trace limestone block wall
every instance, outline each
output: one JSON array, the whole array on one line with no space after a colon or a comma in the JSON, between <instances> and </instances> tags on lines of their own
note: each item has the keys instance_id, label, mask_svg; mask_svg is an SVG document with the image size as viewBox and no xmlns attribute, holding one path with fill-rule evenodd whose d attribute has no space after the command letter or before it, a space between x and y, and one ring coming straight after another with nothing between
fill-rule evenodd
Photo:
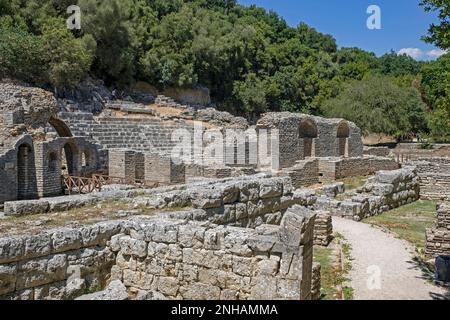
<instances>
[{"instance_id":1,"label":"limestone block wall","mask_svg":"<svg viewBox=\"0 0 450 320\"><path fill-rule=\"evenodd\" d=\"M79 229L58 229L41 234L0 238L0 300L32 300L55 299L69 299L82 294L86 288L95 288L104 286L109 279L110 270L115 261L115 256L106 245L107 241L114 235L124 231L120 222L108 222L90 226L86 226Z\"/></svg>"},{"instance_id":2,"label":"limestone block wall","mask_svg":"<svg viewBox=\"0 0 450 320\"><path fill-rule=\"evenodd\" d=\"M306 160L300 161L293 167L283 171L283 173L288 175L291 179L294 187L297 189L302 187L309 186L320 183L319 174L319 159L312 159L310 160Z\"/></svg>"},{"instance_id":3,"label":"limestone block wall","mask_svg":"<svg viewBox=\"0 0 450 320\"><path fill-rule=\"evenodd\" d=\"M415 201L419 199L420 189L419 180L414 167L412 167L391 171L378 171L375 176L370 178L364 186L357 190L357 194L343 201L324 195L318 198L315 204L316 209L329 211L333 215L339 216L358 221L370 216L382 214L384 212Z\"/></svg>"},{"instance_id":4,"label":"limestone block wall","mask_svg":"<svg viewBox=\"0 0 450 320\"><path fill-rule=\"evenodd\" d=\"M109 176L113 177L124 178L131 183L134 183L136 176L136 152L131 150L117 149L110 149L109 152Z\"/></svg>"},{"instance_id":5,"label":"limestone block wall","mask_svg":"<svg viewBox=\"0 0 450 320\"><path fill-rule=\"evenodd\" d=\"M333 238L333 234L332 217L330 213L326 211L316 211L316 217L314 229L314 245L327 246L331 242Z\"/></svg>"},{"instance_id":6,"label":"limestone block wall","mask_svg":"<svg viewBox=\"0 0 450 320\"><path fill-rule=\"evenodd\" d=\"M145 153L144 158L144 166L145 170L144 176L146 181L155 181L160 183L164 185L175 184L180 184L185 182L185 165L180 161L175 161L169 156L165 156L160 154L152 153Z\"/></svg>"},{"instance_id":7,"label":"limestone block wall","mask_svg":"<svg viewBox=\"0 0 450 320\"><path fill-rule=\"evenodd\" d=\"M189 220L208 221L217 224L252 228L264 224L279 224L286 210L293 205L312 206L316 200L315 193L311 190L306 189L294 191L291 180L287 177L265 178L254 178L250 177L204 186L198 186L189 190L173 191L148 197L149 196L138 197L132 201L136 205L143 205L161 209L165 208L190 206L201 211L189 216L175 217Z\"/></svg>"},{"instance_id":8,"label":"limestone block wall","mask_svg":"<svg viewBox=\"0 0 450 320\"><path fill-rule=\"evenodd\" d=\"M113 237L110 243L110 249L117 253L116 263L112 271L112 279L121 280L129 289L150 290L157 291L172 299L207 300L215 299L230 300L265 299L311 299L313 234L314 216L313 212L301 207L294 207L285 214L280 226L262 226L256 229L246 229L205 224L196 222L174 221L152 221L133 225L128 235L118 235Z\"/></svg>"},{"instance_id":9,"label":"limestone block wall","mask_svg":"<svg viewBox=\"0 0 450 320\"><path fill-rule=\"evenodd\" d=\"M426 230L426 254L430 256L449 255L450 253L450 202L446 201L439 204L437 208L437 219L434 227Z\"/></svg>"},{"instance_id":10,"label":"limestone block wall","mask_svg":"<svg viewBox=\"0 0 450 320\"><path fill-rule=\"evenodd\" d=\"M121 280L130 291L137 289L158 291L169 298L203 299L312 299L312 262L313 236L315 213L305 207L295 206L285 212L280 225L262 225L255 229L221 226L206 222L184 220L174 220L166 215L158 217L138 217L130 220L106 222L74 229L61 228L34 235L0 238L0 300L72 299L81 295L88 289L101 289L113 280Z\"/></svg>"},{"instance_id":11,"label":"limestone block wall","mask_svg":"<svg viewBox=\"0 0 450 320\"><path fill-rule=\"evenodd\" d=\"M346 177L363 176L367 176L381 170L396 170L400 168L400 165L394 161L388 158L374 157L359 157L357 158L323 158L319 159L319 173L321 181L328 181L346 178Z\"/></svg>"},{"instance_id":12,"label":"limestone block wall","mask_svg":"<svg viewBox=\"0 0 450 320\"><path fill-rule=\"evenodd\" d=\"M418 175L420 179L421 197L422 199L433 200L443 200L450 201L450 158L432 158L409 162L406 164L416 166Z\"/></svg>"}]
</instances>

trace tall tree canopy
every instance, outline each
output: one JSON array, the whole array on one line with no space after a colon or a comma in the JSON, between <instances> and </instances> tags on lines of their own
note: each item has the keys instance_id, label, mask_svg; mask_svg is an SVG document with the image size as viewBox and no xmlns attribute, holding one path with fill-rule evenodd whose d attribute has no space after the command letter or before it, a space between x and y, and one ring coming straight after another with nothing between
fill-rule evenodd
<instances>
[{"instance_id":1,"label":"tall tree canopy","mask_svg":"<svg viewBox=\"0 0 450 320\"><path fill-rule=\"evenodd\" d=\"M434 63L425 63L391 52L379 58L372 53L356 48L338 48L335 39L303 23L293 27L275 13L255 6L241 6L234 0L0 0L0 77L13 77L43 86L59 88L73 88L87 75L104 80L107 85L125 87L136 81L146 81L157 87L209 87L213 101L218 107L253 119L265 111L287 111L334 115L342 114L340 104L355 96L355 91L365 90L365 104L353 105L362 109L347 117L369 130L382 130L364 122L358 115L363 112L392 112L400 117L381 126L388 133L400 136L416 131L423 131L441 139L447 135L435 131L444 121L439 118L447 112L448 103L445 78L448 74L447 56ZM448 47L448 5L446 0L427 0L422 2L427 10L440 10L441 26L431 26L429 39L444 48ZM82 12L82 30L68 31L65 24L67 6L78 3ZM419 91L428 108L424 109L421 100L416 99ZM383 104L379 104L378 94L384 94ZM368 105L377 106L376 110L367 110ZM333 102L338 106L333 112ZM387 105L394 110L386 111ZM404 112L413 112L412 117Z\"/></svg>"}]
</instances>

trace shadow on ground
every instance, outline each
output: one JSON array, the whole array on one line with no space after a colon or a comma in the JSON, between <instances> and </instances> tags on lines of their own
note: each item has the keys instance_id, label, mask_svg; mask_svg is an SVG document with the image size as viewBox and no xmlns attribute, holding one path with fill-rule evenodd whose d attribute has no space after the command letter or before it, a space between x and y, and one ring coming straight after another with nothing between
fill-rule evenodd
<instances>
[{"instance_id":1,"label":"shadow on ground","mask_svg":"<svg viewBox=\"0 0 450 320\"><path fill-rule=\"evenodd\" d=\"M434 300L450 300L450 287L443 287L437 284L436 285L434 272L431 271L428 264L421 258L420 257L416 257L411 261L408 262L412 265L412 268L420 269L422 275L420 278L431 283L433 283L436 288L437 289L442 288L444 289L444 293L440 293L432 292L429 293L431 298Z\"/></svg>"}]
</instances>

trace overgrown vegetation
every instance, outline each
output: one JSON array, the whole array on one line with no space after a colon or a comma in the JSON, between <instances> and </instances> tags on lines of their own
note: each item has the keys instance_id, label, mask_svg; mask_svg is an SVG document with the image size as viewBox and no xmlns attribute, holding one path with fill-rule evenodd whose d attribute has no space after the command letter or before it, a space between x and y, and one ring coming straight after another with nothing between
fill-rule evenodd
<instances>
[{"instance_id":1,"label":"overgrown vegetation","mask_svg":"<svg viewBox=\"0 0 450 320\"><path fill-rule=\"evenodd\" d=\"M347 285L349 279L347 278L348 274L352 268L351 261L352 260L351 253L351 248L342 235L337 232L334 237L334 242L337 247L341 248L342 252L342 257L338 257L336 262L336 254L332 247L326 247L314 246L314 261L321 264L321 300L353 300L353 288Z\"/></svg>"},{"instance_id":2,"label":"overgrown vegetation","mask_svg":"<svg viewBox=\"0 0 450 320\"><path fill-rule=\"evenodd\" d=\"M418 62L411 58L391 52L379 58L372 53L356 48L338 48L335 39L302 23L293 28L275 13L253 6L245 7L232 0L0 0L0 77L12 77L51 88L72 88L88 75L102 79L110 86L126 86L138 80L146 81L160 88L205 86L209 88L214 101L223 109L252 118L266 111L299 111L318 115L343 116L355 121L365 132L384 133L400 138L421 134L436 141L449 141L450 97L450 54L446 55L434 62ZM424 1L425 9L441 11L442 26L430 28L430 37L426 39L444 47L448 45L448 4L441 0ZM66 7L77 2L82 9L82 30L69 31L65 26Z\"/></svg>"},{"instance_id":3,"label":"overgrown vegetation","mask_svg":"<svg viewBox=\"0 0 450 320\"><path fill-rule=\"evenodd\" d=\"M334 278L335 271L333 257L333 249L324 247L314 246L314 261L321 264L321 300L334 300L336 292L335 283L335 276Z\"/></svg>"},{"instance_id":4,"label":"overgrown vegetation","mask_svg":"<svg viewBox=\"0 0 450 320\"><path fill-rule=\"evenodd\" d=\"M387 212L381 215L369 218L363 221L366 223L378 226L387 229L395 234L400 238L405 240L416 246L420 252L425 246L426 241L425 236L426 229L431 227L433 225L436 218L436 202L421 200Z\"/></svg>"}]
</instances>

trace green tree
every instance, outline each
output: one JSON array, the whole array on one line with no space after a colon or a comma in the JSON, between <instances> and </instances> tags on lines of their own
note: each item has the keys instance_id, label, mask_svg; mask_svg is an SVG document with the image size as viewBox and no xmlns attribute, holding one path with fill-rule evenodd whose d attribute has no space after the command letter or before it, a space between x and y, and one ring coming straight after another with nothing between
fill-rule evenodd
<instances>
[{"instance_id":1,"label":"green tree","mask_svg":"<svg viewBox=\"0 0 450 320\"><path fill-rule=\"evenodd\" d=\"M385 75L397 77L399 76L412 75L417 75L420 71L421 66L421 62L417 61L411 57L407 56L406 54L402 55L398 55L396 52L392 51L384 55L379 59L380 68L380 72Z\"/></svg>"},{"instance_id":2,"label":"green tree","mask_svg":"<svg viewBox=\"0 0 450 320\"><path fill-rule=\"evenodd\" d=\"M423 37L424 40L430 43L434 43L439 47L443 49L450 49L450 2L447 0L423 0L420 4L424 7L425 11L430 12L438 12L438 17L440 21L440 24L432 24L429 28L428 32L428 36Z\"/></svg>"},{"instance_id":3,"label":"green tree","mask_svg":"<svg viewBox=\"0 0 450 320\"><path fill-rule=\"evenodd\" d=\"M64 20L55 18L48 20L42 28L43 31L42 40L45 50L45 57L48 62L49 67L48 71L48 78L50 83L57 88L70 88L76 86L87 74L90 69L93 58L93 52L89 49L89 45L93 40L89 35L84 38L75 38L71 32L67 28Z\"/></svg>"},{"instance_id":4,"label":"green tree","mask_svg":"<svg viewBox=\"0 0 450 320\"><path fill-rule=\"evenodd\" d=\"M45 48L42 39L38 36L32 34L22 28L13 26L12 18L8 17L0 17L0 78L11 77L25 81L38 84L43 84L47 82L46 72L47 68L47 64L45 58Z\"/></svg>"},{"instance_id":5,"label":"green tree","mask_svg":"<svg viewBox=\"0 0 450 320\"><path fill-rule=\"evenodd\" d=\"M382 133L391 135L399 138L416 134L426 130L425 112L425 108L420 98L419 92L413 88L403 88L396 85L390 78L379 76L371 76L361 81L355 81L348 84L343 92L336 98L328 100L322 107L322 111L326 116L344 118L355 122L366 133Z\"/></svg>"}]
</instances>

